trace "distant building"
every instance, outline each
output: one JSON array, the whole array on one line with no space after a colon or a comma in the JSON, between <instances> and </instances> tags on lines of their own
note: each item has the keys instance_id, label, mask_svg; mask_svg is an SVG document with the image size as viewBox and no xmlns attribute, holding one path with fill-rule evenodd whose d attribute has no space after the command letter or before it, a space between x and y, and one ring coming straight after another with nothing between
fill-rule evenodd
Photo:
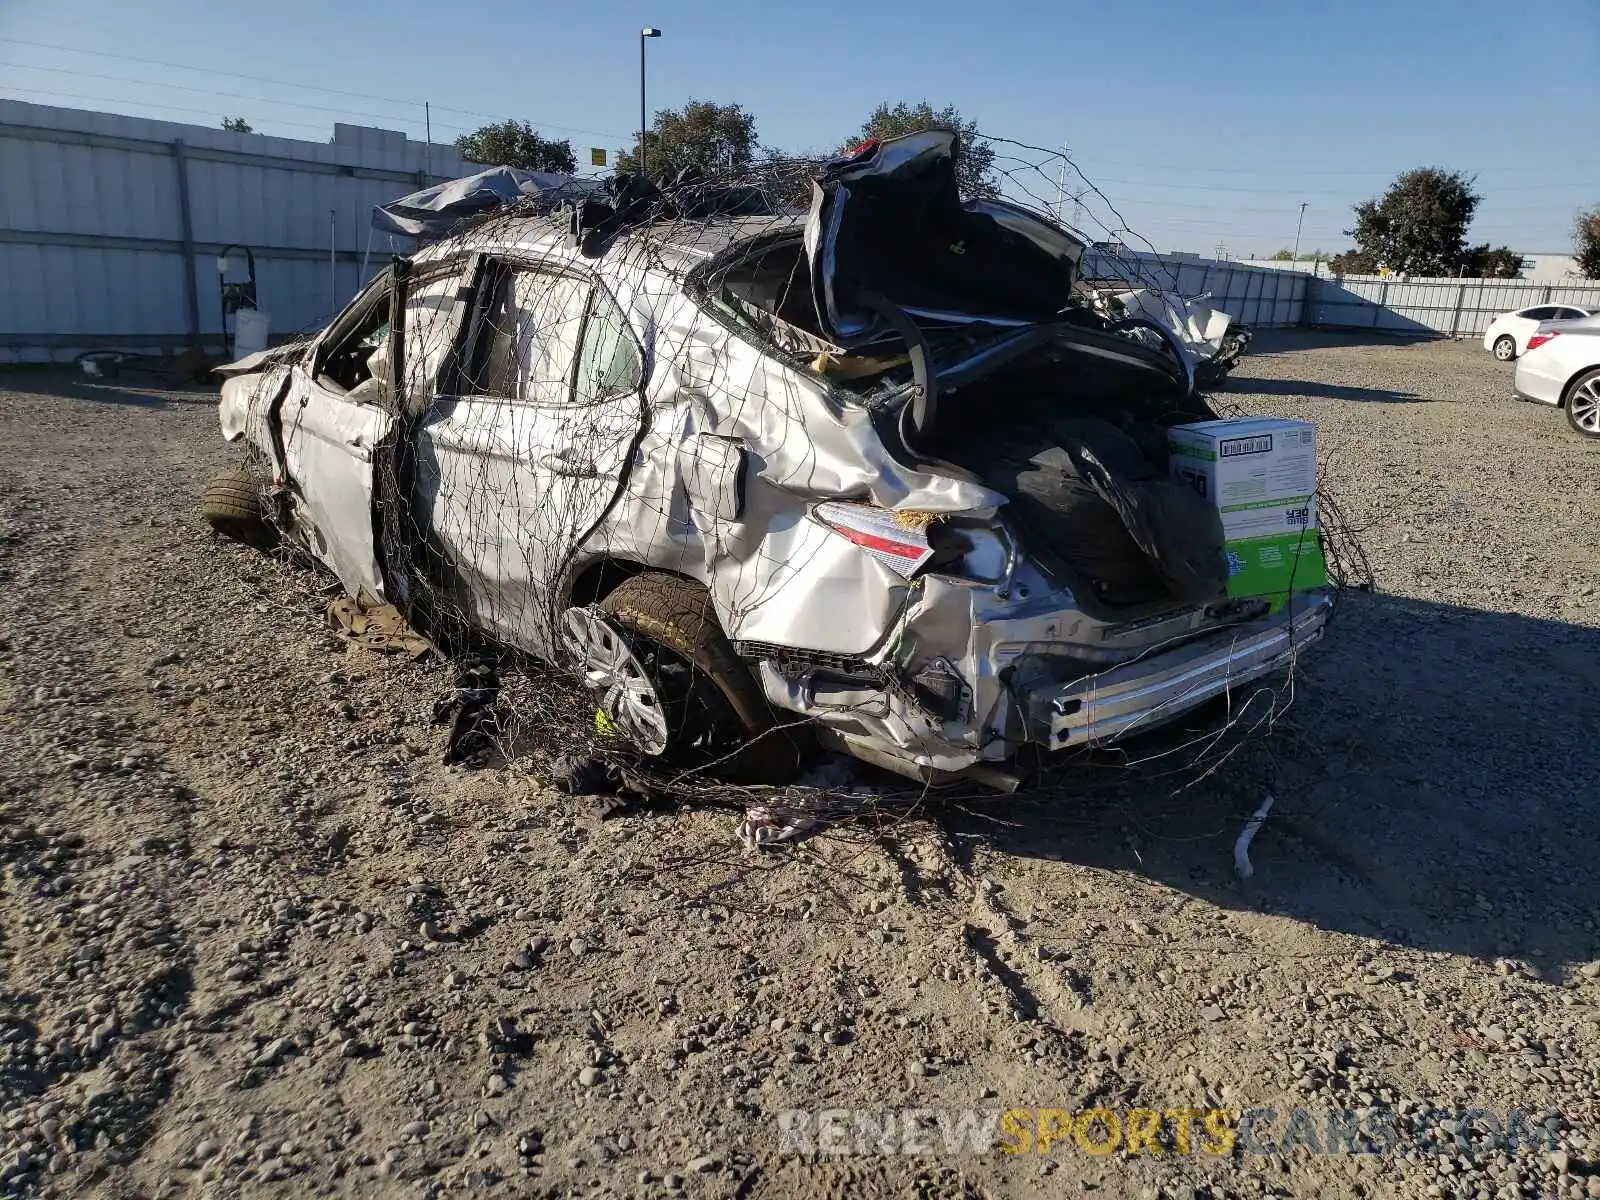
<instances>
[{"instance_id":1,"label":"distant building","mask_svg":"<svg viewBox=\"0 0 1600 1200\"><path fill-rule=\"evenodd\" d=\"M1570 253L1562 252L1519 251L1524 259L1523 269L1519 272L1519 278L1531 280L1556 280L1581 278L1575 259Z\"/></svg>"},{"instance_id":2,"label":"distant building","mask_svg":"<svg viewBox=\"0 0 1600 1200\"><path fill-rule=\"evenodd\" d=\"M1241 265L1277 270L1298 272L1325 276L1331 274L1326 261L1311 261L1307 260L1297 261L1270 259L1241 259Z\"/></svg>"},{"instance_id":3,"label":"distant building","mask_svg":"<svg viewBox=\"0 0 1600 1200\"><path fill-rule=\"evenodd\" d=\"M0 362L68 361L91 350L163 351L202 345L222 350L222 270L217 264L224 251L250 251L259 274L258 300L275 336L319 329L394 252L411 249L373 230L372 209L407 193L476 171L454 147L409 140L403 132L334 123L332 140L302 140L0 99L0 299Z\"/></svg>"}]
</instances>

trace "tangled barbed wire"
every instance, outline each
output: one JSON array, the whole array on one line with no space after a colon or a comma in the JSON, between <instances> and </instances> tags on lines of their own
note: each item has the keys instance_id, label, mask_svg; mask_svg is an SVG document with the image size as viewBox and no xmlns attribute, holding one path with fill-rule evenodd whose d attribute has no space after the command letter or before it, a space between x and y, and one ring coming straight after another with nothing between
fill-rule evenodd
<instances>
[{"instance_id":1,"label":"tangled barbed wire","mask_svg":"<svg viewBox=\"0 0 1600 1200\"><path fill-rule=\"evenodd\" d=\"M1178 277L1064 153L993 137L1000 204L980 229L930 200L925 211L896 211L862 191L855 216L871 236L852 249L880 273L903 272L913 301L935 316L910 329L890 305L872 306L877 278L853 280L858 306L847 306L840 277L818 278L817 241L838 232L820 226L813 203L829 166L772 159L734 176L576 183L456 223L395 261L321 337L310 369L319 386L388 415L370 454L370 569L358 559L364 517L350 508L349 482L316 475L332 469L310 405L283 411L277 434L265 425L250 440L277 447L287 467L278 499L285 532L338 570L347 587L389 601L463 673L453 716L452 754L490 754L543 771L574 754L601 764L612 787L686 803L723 804L747 810L757 843L784 839L841 817L904 820L934 802L980 804L997 785L1082 794L1085 766L1129 769L1174 796L1220 769L1240 745L1271 730L1293 702L1295 669L1227 691L1159 740L1131 726L1112 748L1095 741L1049 752L1027 745L1022 699L1007 682L980 697L929 631L915 628L928 589L920 567L958 571L990 535L958 520L961 480L982 474L925 452L933 422L926 362L990 353L996 321L978 333L936 303L957 287L999 311L1000 329L1028 327L1013 314L1052 296L1049 279L991 277L973 232L1049 262L1039 230L1068 234L1075 282L1048 318L1098 332L1116 329L1100 294L1109 285L1167 293ZM1150 398L1059 375L1036 406L1136 414L1125 426L1203 419L1218 413L1199 396ZM814 734L832 748L885 745L915 767L910 779L817 772ZM1339 586L1371 581L1359 544L1332 498L1319 496L1322 542ZM1004 728L1020 761L963 774L936 765ZM954 255L925 274L895 223L936 227ZM1122 599L1148 620L1172 599L1146 570ZM879 569L909 545L919 559L897 579ZM1155 639L1119 666L1177 645L1188 631ZM996 420L1021 425L1036 418L997 404ZM849 540L813 536L817 519ZM929 481L930 462L958 482Z\"/></svg>"}]
</instances>

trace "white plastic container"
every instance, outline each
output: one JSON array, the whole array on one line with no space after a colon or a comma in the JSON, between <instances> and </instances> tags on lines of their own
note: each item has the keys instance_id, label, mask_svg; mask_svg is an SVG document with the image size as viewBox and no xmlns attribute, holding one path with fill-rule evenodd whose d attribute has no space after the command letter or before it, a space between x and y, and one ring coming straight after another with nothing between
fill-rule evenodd
<instances>
[{"instance_id":1,"label":"white plastic container","mask_svg":"<svg viewBox=\"0 0 1600 1200\"><path fill-rule=\"evenodd\" d=\"M270 314L258 309L242 308L235 313L235 327L233 351L234 361L267 348L270 325Z\"/></svg>"}]
</instances>

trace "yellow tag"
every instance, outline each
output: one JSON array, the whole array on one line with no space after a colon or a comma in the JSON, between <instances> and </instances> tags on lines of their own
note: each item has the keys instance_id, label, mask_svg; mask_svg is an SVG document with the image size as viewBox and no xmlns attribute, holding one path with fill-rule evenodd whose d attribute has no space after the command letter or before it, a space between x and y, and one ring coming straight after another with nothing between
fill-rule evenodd
<instances>
[{"instance_id":1,"label":"yellow tag","mask_svg":"<svg viewBox=\"0 0 1600 1200\"><path fill-rule=\"evenodd\" d=\"M595 727L598 734L605 737L612 737L617 735L618 731L615 725L602 709L597 708L595 712Z\"/></svg>"}]
</instances>

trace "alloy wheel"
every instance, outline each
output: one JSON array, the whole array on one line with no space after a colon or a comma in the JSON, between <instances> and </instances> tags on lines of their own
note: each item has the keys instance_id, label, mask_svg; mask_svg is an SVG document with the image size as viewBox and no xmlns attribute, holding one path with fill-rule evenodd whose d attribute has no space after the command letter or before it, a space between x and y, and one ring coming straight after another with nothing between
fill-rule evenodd
<instances>
[{"instance_id":1,"label":"alloy wheel","mask_svg":"<svg viewBox=\"0 0 1600 1200\"><path fill-rule=\"evenodd\" d=\"M606 718L642 753L659 756L666 750L669 739L668 715L650 675L623 633L608 623L602 616L585 608L570 608L562 615L567 647Z\"/></svg>"},{"instance_id":2,"label":"alloy wheel","mask_svg":"<svg viewBox=\"0 0 1600 1200\"><path fill-rule=\"evenodd\" d=\"M1568 400L1569 421L1581 432L1589 436L1600 436L1600 375L1586 381L1573 391Z\"/></svg>"}]
</instances>

